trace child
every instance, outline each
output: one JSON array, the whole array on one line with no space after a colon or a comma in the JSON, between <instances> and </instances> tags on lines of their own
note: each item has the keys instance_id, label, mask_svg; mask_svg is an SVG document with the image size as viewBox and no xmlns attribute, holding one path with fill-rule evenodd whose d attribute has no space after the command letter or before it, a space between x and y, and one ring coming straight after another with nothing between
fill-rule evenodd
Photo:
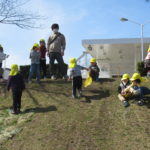
<instances>
[{"instance_id":1,"label":"child","mask_svg":"<svg viewBox=\"0 0 150 150\"><path fill-rule=\"evenodd\" d=\"M123 74L123 76L121 80L121 82L118 88L118 94L119 92L118 96L119 100L123 102L123 106L125 107L129 106L129 104L127 100L126 101L127 93L126 94L124 90L130 85L130 81L129 78L130 80L129 74Z\"/></svg>"},{"instance_id":2,"label":"child","mask_svg":"<svg viewBox=\"0 0 150 150\"><path fill-rule=\"evenodd\" d=\"M8 92L11 88L12 92L13 100L13 107L12 114L16 114L20 113L21 103L22 92L25 88L25 86L23 78L19 73L18 69L18 65L14 64L11 67L10 75L8 81L7 88Z\"/></svg>"},{"instance_id":3,"label":"child","mask_svg":"<svg viewBox=\"0 0 150 150\"><path fill-rule=\"evenodd\" d=\"M90 70L90 76L91 76L93 81L98 81L99 74L100 70L96 62L96 58L91 58L90 62L91 64L89 68Z\"/></svg>"},{"instance_id":4,"label":"child","mask_svg":"<svg viewBox=\"0 0 150 150\"><path fill-rule=\"evenodd\" d=\"M3 48L0 44L0 78L2 78L3 74L4 69L3 71L2 66L2 61L6 59L6 58L9 56L3 53Z\"/></svg>"},{"instance_id":5,"label":"child","mask_svg":"<svg viewBox=\"0 0 150 150\"><path fill-rule=\"evenodd\" d=\"M37 81L39 84L40 80L40 55L39 48L39 44L35 43L32 48L30 55L31 63L29 74L29 79L28 77L29 82L32 82L32 78L34 73L36 74Z\"/></svg>"},{"instance_id":6,"label":"child","mask_svg":"<svg viewBox=\"0 0 150 150\"><path fill-rule=\"evenodd\" d=\"M147 74L147 76L150 76L150 45L149 48L147 52L147 56L145 57L144 64L144 68L146 68Z\"/></svg>"},{"instance_id":7,"label":"child","mask_svg":"<svg viewBox=\"0 0 150 150\"><path fill-rule=\"evenodd\" d=\"M7 55L3 53L3 48L0 44L0 68L2 68L2 61L6 59L7 57Z\"/></svg>"},{"instance_id":8,"label":"child","mask_svg":"<svg viewBox=\"0 0 150 150\"><path fill-rule=\"evenodd\" d=\"M144 99L143 101L144 95L146 95L150 94L150 89L146 88L148 87L141 86L142 81L143 82L146 82L148 80L146 78L142 77L141 77L139 73L134 73L131 79L130 79L132 82L132 86L137 87L139 87L136 89L138 89L136 93L134 94L138 95L138 100L137 104L141 106L144 105Z\"/></svg>"},{"instance_id":9,"label":"child","mask_svg":"<svg viewBox=\"0 0 150 150\"><path fill-rule=\"evenodd\" d=\"M41 54L40 63L40 68L43 72L44 78L46 78L46 48L45 44L46 46L45 41L44 39L41 39L39 43L40 43L40 47L39 50Z\"/></svg>"},{"instance_id":10,"label":"child","mask_svg":"<svg viewBox=\"0 0 150 150\"><path fill-rule=\"evenodd\" d=\"M88 70L88 69L79 65L78 66L75 58L71 58L70 60L69 69L68 74L69 72L68 77L69 75L69 81L72 77L73 81L72 79L72 96L73 98L77 98L76 93L77 88L79 93L78 97L79 96L80 97L82 93L82 81L81 70L86 69L84 70Z\"/></svg>"}]
</instances>

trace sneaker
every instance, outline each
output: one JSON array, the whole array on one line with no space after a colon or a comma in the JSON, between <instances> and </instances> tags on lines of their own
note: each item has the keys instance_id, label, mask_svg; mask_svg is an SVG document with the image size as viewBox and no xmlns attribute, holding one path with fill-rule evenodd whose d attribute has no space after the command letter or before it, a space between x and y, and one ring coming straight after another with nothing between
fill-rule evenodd
<instances>
[{"instance_id":1,"label":"sneaker","mask_svg":"<svg viewBox=\"0 0 150 150\"><path fill-rule=\"evenodd\" d=\"M56 80L56 77L54 76L51 77L52 80Z\"/></svg>"},{"instance_id":2,"label":"sneaker","mask_svg":"<svg viewBox=\"0 0 150 150\"><path fill-rule=\"evenodd\" d=\"M72 95L72 98L74 99L78 98L74 95Z\"/></svg>"},{"instance_id":3,"label":"sneaker","mask_svg":"<svg viewBox=\"0 0 150 150\"><path fill-rule=\"evenodd\" d=\"M11 110L11 114L17 115L19 113L13 110Z\"/></svg>"},{"instance_id":4,"label":"sneaker","mask_svg":"<svg viewBox=\"0 0 150 150\"><path fill-rule=\"evenodd\" d=\"M137 105L142 106L144 105L144 101L143 100L139 100L137 103Z\"/></svg>"},{"instance_id":5,"label":"sneaker","mask_svg":"<svg viewBox=\"0 0 150 150\"><path fill-rule=\"evenodd\" d=\"M48 77L44 76L44 80L48 79L46 78Z\"/></svg>"},{"instance_id":6,"label":"sneaker","mask_svg":"<svg viewBox=\"0 0 150 150\"><path fill-rule=\"evenodd\" d=\"M67 74L66 76L63 76L63 80L67 80L68 78Z\"/></svg>"},{"instance_id":7,"label":"sneaker","mask_svg":"<svg viewBox=\"0 0 150 150\"><path fill-rule=\"evenodd\" d=\"M82 97L82 91L80 91L79 90L78 95L79 98Z\"/></svg>"},{"instance_id":8,"label":"sneaker","mask_svg":"<svg viewBox=\"0 0 150 150\"><path fill-rule=\"evenodd\" d=\"M129 105L128 101L124 100L126 101L123 101L123 105L124 107L128 107Z\"/></svg>"}]
</instances>

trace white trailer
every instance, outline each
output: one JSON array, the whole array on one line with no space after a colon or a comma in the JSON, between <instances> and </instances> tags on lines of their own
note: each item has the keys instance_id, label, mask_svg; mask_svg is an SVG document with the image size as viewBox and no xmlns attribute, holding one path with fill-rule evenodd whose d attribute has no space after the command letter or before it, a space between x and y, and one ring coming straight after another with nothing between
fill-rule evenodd
<instances>
[{"instance_id":1,"label":"white trailer","mask_svg":"<svg viewBox=\"0 0 150 150\"><path fill-rule=\"evenodd\" d=\"M90 54L91 56L96 58L97 60L98 65L101 69L100 77L110 77L116 75L121 75L125 73L127 73L131 74L137 71L137 64L140 60L141 62L141 39L139 38L124 38L120 39L104 39L86 40L82 40L82 44L86 50L86 52ZM150 38L144 38L144 57L146 56L147 50L149 46L150 42Z\"/></svg>"}]
</instances>

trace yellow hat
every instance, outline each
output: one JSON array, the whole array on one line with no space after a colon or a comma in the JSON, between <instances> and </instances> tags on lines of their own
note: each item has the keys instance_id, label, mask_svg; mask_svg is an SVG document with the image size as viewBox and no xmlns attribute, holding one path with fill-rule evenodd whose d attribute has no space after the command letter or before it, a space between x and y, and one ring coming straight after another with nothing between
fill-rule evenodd
<instances>
[{"instance_id":1,"label":"yellow hat","mask_svg":"<svg viewBox=\"0 0 150 150\"><path fill-rule=\"evenodd\" d=\"M32 48L33 51L33 48L40 48L39 44L38 43L34 43L33 47Z\"/></svg>"},{"instance_id":2,"label":"yellow hat","mask_svg":"<svg viewBox=\"0 0 150 150\"><path fill-rule=\"evenodd\" d=\"M147 52L150 52L150 44L148 50Z\"/></svg>"},{"instance_id":3,"label":"yellow hat","mask_svg":"<svg viewBox=\"0 0 150 150\"><path fill-rule=\"evenodd\" d=\"M11 64L11 70L9 75L12 76L14 76L18 74L19 70L18 69L18 65L17 64L13 64L12 66Z\"/></svg>"},{"instance_id":4,"label":"yellow hat","mask_svg":"<svg viewBox=\"0 0 150 150\"><path fill-rule=\"evenodd\" d=\"M96 62L96 58L91 58L90 61L91 63L95 63Z\"/></svg>"},{"instance_id":5,"label":"yellow hat","mask_svg":"<svg viewBox=\"0 0 150 150\"><path fill-rule=\"evenodd\" d=\"M125 80L130 78L129 74L123 74L122 78L121 79L121 80Z\"/></svg>"},{"instance_id":6,"label":"yellow hat","mask_svg":"<svg viewBox=\"0 0 150 150\"><path fill-rule=\"evenodd\" d=\"M129 80L133 81L138 79L142 82L147 82L148 81L147 78L141 77L142 76L138 73L135 73L131 76L133 77Z\"/></svg>"},{"instance_id":7,"label":"yellow hat","mask_svg":"<svg viewBox=\"0 0 150 150\"><path fill-rule=\"evenodd\" d=\"M70 68L75 68L76 66L76 58L71 58L69 62L70 62L69 67Z\"/></svg>"}]
</instances>

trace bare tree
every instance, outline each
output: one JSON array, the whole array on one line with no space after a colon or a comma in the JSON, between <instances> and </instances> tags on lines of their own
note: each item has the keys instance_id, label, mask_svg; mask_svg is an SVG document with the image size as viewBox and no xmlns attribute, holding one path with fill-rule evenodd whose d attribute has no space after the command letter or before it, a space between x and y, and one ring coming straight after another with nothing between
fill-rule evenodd
<instances>
[{"instance_id":1,"label":"bare tree","mask_svg":"<svg viewBox=\"0 0 150 150\"><path fill-rule=\"evenodd\" d=\"M38 21L43 18L39 15L34 14L26 11L21 10L22 8L29 0L0 0L0 23L5 24L10 24L18 26L18 27L27 29L32 28L39 28L40 26L41 25L36 25L36 21Z\"/></svg>"}]
</instances>

